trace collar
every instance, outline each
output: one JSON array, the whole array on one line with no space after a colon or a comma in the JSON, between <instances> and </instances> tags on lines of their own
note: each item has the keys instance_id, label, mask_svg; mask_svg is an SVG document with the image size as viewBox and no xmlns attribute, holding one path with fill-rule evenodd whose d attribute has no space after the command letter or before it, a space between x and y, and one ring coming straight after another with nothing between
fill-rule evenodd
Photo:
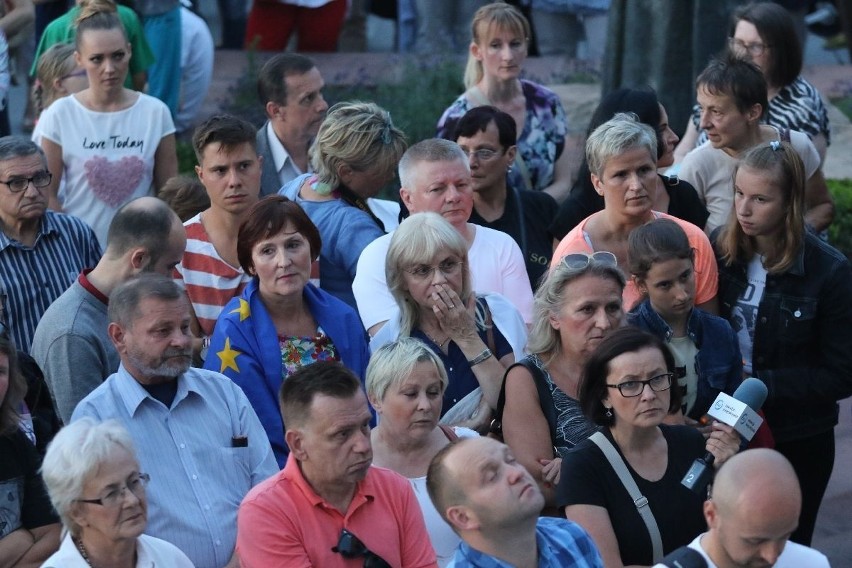
<instances>
[{"instance_id":1,"label":"collar","mask_svg":"<svg viewBox=\"0 0 852 568\"><path fill-rule=\"evenodd\" d=\"M95 287L86 276L94 269L89 268L83 270L79 276L78 281L81 286L104 305L108 305L109 298Z\"/></svg>"},{"instance_id":2,"label":"collar","mask_svg":"<svg viewBox=\"0 0 852 568\"><path fill-rule=\"evenodd\" d=\"M127 370L122 361L116 375L118 393L129 415L133 417L140 407L149 399L151 404L162 404L149 394ZM201 380L190 370L177 378L178 388L170 411L178 406L182 401L192 393L202 397Z\"/></svg>"},{"instance_id":3,"label":"collar","mask_svg":"<svg viewBox=\"0 0 852 568\"><path fill-rule=\"evenodd\" d=\"M787 272L794 275L801 276L805 275L805 249L809 235L807 228L803 239L802 244L794 262Z\"/></svg>"},{"instance_id":4,"label":"collar","mask_svg":"<svg viewBox=\"0 0 852 568\"><path fill-rule=\"evenodd\" d=\"M2 231L0 231L0 251L10 246L16 246L17 248L32 249L36 247L43 236L50 235L58 233L59 229L53 217L54 213L46 210L40 221L38 230L35 241L32 247L26 247L16 240L9 237Z\"/></svg>"},{"instance_id":5,"label":"collar","mask_svg":"<svg viewBox=\"0 0 852 568\"><path fill-rule=\"evenodd\" d=\"M671 327L652 307L648 298L645 298L635 309L636 315L647 323L655 334L664 334L666 343L673 338L673 331ZM697 325L699 315L697 310L693 308L690 313L687 323L687 334L696 344L700 346L701 340L700 334L701 326Z\"/></svg>"},{"instance_id":6,"label":"collar","mask_svg":"<svg viewBox=\"0 0 852 568\"><path fill-rule=\"evenodd\" d=\"M340 512L322 497L316 493L304 476L298 461L291 453L282 472L282 478L292 483L298 490L310 503L314 507L318 507L330 511ZM371 466L364 480L357 483L355 493L347 511L344 516L348 518L361 506L374 500L376 496L376 487L374 477L374 466Z\"/></svg>"},{"instance_id":7,"label":"collar","mask_svg":"<svg viewBox=\"0 0 852 568\"><path fill-rule=\"evenodd\" d=\"M302 172L290 157L288 152L284 147L274 131L270 120L267 124L266 133L269 145L270 152L276 173L280 174L282 170L286 165L288 161L295 172L299 175L307 172ZM309 165L308 171L312 170Z\"/></svg>"}]
</instances>

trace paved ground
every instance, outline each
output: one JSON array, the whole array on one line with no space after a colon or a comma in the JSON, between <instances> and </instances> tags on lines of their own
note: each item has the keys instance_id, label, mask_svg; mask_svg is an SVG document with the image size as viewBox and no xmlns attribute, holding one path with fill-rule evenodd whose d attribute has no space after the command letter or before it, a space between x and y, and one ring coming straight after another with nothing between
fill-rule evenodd
<instances>
[{"instance_id":1,"label":"paved ground","mask_svg":"<svg viewBox=\"0 0 852 568\"><path fill-rule=\"evenodd\" d=\"M837 454L833 476L823 503L815 534L814 546L828 555L834 568L852 568L852 440L852 401L846 400L841 403L840 424L836 430ZM391 50L393 28L385 21L371 18L369 34L371 54L336 54L315 56L318 66L326 78L334 77L343 80L354 75L387 78L403 64L397 57L377 53ZM821 39L811 37L806 46L804 75L827 97L852 96L852 69L846 52L827 52L821 49ZM829 148L825 166L826 176L830 178L852 178L852 126L847 118L834 107L829 107L832 130L832 144ZM554 85L565 101L569 116L574 151L579 152L582 134L599 97L599 88L595 84ZM244 70L245 60L242 53L218 51L216 69L204 112L212 114L228 96L228 89ZM565 76L570 67L564 60L557 58L531 58L526 65L527 71L537 77L554 77ZM19 133L24 97L23 87L16 87L11 90L10 105L13 132ZM206 4L215 5L212 1L205 0Z\"/></svg>"}]
</instances>

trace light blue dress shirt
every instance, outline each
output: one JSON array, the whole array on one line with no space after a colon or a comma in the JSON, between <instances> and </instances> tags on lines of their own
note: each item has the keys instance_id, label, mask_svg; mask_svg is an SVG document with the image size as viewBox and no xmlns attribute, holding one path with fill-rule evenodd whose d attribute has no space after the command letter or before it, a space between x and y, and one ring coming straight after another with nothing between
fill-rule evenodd
<instances>
[{"instance_id":1,"label":"light blue dress shirt","mask_svg":"<svg viewBox=\"0 0 852 568\"><path fill-rule=\"evenodd\" d=\"M192 368L178 378L177 392L170 409L152 397L128 372L122 364L118 371L81 401L73 413L72 422L86 415L98 420L116 419L128 429L133 439L142 471L150 474L151 480L148 486L148 524L146 534L171 542L184 552L198 568L219 568L227 564L233 553L236 540L237 512L242 499L251 488L279 470L265 432L242 390L228 378L215 372ZM247 438L246 447L235 447L234 439Z\"/></svg>"}]
</instances>

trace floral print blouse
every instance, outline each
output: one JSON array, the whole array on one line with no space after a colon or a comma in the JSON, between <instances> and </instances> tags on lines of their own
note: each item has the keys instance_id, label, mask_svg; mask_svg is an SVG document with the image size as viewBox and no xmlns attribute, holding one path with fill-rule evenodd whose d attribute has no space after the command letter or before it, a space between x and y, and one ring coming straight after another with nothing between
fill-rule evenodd
<instances>
[{"instance_id":1,"label":"floral print blouse","mask_svg":"<svg viewBox=\"0 0 852 568\"><path fill-rule=\"evenodd\" d=\"M526 166L532 187L527 187L523 174L516 164L510 169L508 182L511 187L524 188L540 191L549 186L553 181L555 163L564 149L567 130L566 116L559 97L552 91L533 82L521 79L522 91L526 100L526 117L523 130L518 139L518 151ZM451 139L458 120L469 110L479 105L471 101L463 94L457 98L444 113L437 125L437 137Z\"/></svg>"},{"instance_id":2,"label":"floral print blouse","mask_svg":"<svg viewBox=\"0 0 852 568\"><path fill-rule=\"evenodd\" d=\"M281 350L283 378L285 379L301 368L319 361L339 361L340 357L331 339L323 332L322 328L318 326L316 337L279 336L279 343Z\"/></svg>"}]
</instances>

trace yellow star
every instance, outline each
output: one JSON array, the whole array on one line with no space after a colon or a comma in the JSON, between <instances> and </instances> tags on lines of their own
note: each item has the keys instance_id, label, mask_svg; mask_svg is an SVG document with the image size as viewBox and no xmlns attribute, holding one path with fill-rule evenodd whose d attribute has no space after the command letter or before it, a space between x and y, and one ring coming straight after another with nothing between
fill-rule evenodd
<instances>
[{"instance_id":1,"label":"yellow star","mask_svg":"<svg viewBox=\"0 0 852 568\"><path fill-rule=\"evenodd\" d=\"M215 354L220 358L221 364L220 369L220 373L224 373L227 368L233 369L236 373L240 373L236 360L238 356L242 354L242 353L231 348L230 339L226 337L225 342L224 349Z\"/></svg>"},{"instance_id":2,"label":"yellow star","mask_svg":"<svg viewBox=\"0 0 852 568\"><path fill-rule=\"evenodd\" d=\"M239 307L234 309L230 313L238 313L240 317L239 320L241 322L251 316L249 304L245 299L241 298L239 300Z\"/></svg>"}]
</instances>

